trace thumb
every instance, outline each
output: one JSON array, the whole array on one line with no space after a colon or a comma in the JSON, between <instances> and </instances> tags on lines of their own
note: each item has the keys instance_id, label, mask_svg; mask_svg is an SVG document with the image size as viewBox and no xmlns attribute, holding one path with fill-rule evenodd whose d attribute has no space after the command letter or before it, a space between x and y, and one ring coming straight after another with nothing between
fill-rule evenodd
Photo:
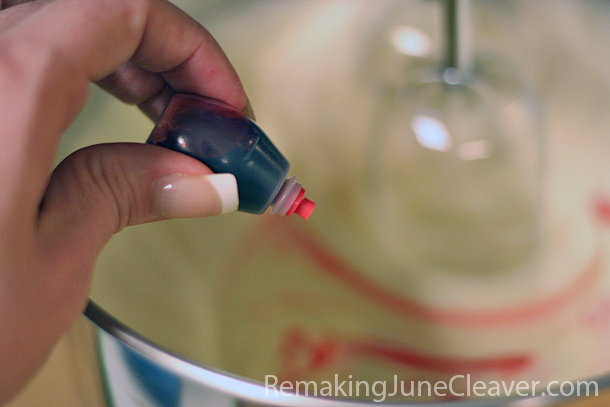
<instances>
[{"instance_id":1,"label":"thumb","mask_svg":"<svg viewBox=\"0 0 610 407\"><path fill-rule=\"evenodd\" d=\"M94 260L113 234L128 226L167 218L212 216L237 210L238 203L237 184L233 174L213 174L209 168L194 158L161 147L145 144L125 143L95 145L77 151L64 160L54 171L41 206L38 227L41 239L53 245L55 250L71 254L75 261L88 263Z\"/></svg>"},{"instance_id":2,"label":"thumb","mask_svg":"<svg viewBox=\"0 0 610 407\"><path fill-rule=\"evenodd\" d=\"M93 268L98 255L113 234L126 226L171 217L209 216L237 209L237 188L235 177L230 174L212 174L210 169L195 159L165 148L144 144L102 144L79 150L64 160L53 172L40 208L36 225L31 236L28 226L18 229L5 239L15 250L15 256L4 256L2 264L9 260L1 276L0 327L12 327L8 332L0 331L0 377L0 404L15 393L42 362L60 335L82 310L88 296ZM6 378L9 366L13 369Z\"/></svg>"}]
</instances>

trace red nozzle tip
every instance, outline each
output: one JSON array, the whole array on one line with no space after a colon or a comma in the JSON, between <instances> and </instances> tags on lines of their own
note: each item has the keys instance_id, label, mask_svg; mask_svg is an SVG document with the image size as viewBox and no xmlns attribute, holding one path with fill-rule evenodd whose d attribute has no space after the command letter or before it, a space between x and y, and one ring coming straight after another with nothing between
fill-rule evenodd
<instances>
[{"instance_id":1,"label":"red nozzle tip","mask_svg":"<svg viewBox=\"0 0 610 407\"><path fill-rule=\"evenodd\" d=\"M293 203L290 208L286 213L287 216L291 215L295 213L305 220L309 218L312 213L314 209L316 204L312 201L305 197L305 190L303 187L299 192Z\"/></svg>"},{"instance_id":2,"label":"red nozzle tip","mask_svg":"<svg viewBox=\"0 0 610 407\"><path fill-rule=\"evenodd\" d=\"M314 201L309 200L309 199L304 197L303 199L295 210L295 213L298 215L302 218L306 220L308 219L314 210L315 206L316 205Z\"/></svg>"}]
</instances>

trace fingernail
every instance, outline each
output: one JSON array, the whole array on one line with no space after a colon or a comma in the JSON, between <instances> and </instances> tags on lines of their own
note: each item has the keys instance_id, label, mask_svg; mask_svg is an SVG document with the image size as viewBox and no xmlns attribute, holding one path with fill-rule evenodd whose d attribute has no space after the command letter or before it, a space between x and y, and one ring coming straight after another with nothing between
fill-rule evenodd
<instances>
[{"instance_id":1,"label":"fingernail","mask_svg":"<svg viewBox=\"0 0 610 407\"><path fill-rule=\"evenodd\" d=\"M245 101L247 102L246 106L242 112L245 115L255 122L256 118L256 117L251 103L249 98L246 95L247 100Z\"/></svg>"},{"instance_id":2,"label":"fingernail","mask_svg":"<svg viewBox=\"0 0 610 407\"><path fill-rule=\"evenodd\" d=\"M151 189L151 212L158 215L169 218L188 218L212 216L237 211L239 200L236 180L234 174L222 174L196 175L197 176L173 174L161 177L153 182Z\"/></svg>"}]
</instances>

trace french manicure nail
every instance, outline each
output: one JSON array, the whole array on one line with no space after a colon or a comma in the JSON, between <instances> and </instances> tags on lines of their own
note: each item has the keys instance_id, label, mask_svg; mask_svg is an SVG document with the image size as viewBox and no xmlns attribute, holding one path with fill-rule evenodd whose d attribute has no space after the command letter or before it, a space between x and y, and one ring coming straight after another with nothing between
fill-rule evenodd
<instances>
[{"instance_id":1,"label":"french manicure nail","mask_svg":"<svg viewBox=\"0 0 610 407\"><path fill-rule=\"evenodd\" d=\"M196 175L184 175L174 174L161 177L153 182L151 189L151 212L167 218L187 218L211 216L237 211L239 202L236 178L233 174L224 173L222 174Z\"/></svg>"}]
</instances>

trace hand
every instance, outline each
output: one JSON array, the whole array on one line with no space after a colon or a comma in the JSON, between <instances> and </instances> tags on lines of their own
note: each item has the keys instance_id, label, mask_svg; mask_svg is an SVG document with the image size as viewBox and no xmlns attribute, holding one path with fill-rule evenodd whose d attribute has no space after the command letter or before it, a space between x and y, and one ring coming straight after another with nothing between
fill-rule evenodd
<instances>
[{"instance_id":1,"label":"hand","mask_svg":"<svg viewBox=\"0 0 610 407\"><path fill-rule=\"evenodd\" d=\"M83 107L91 80L125 101L137 104L154 121L175 92L195 93L218 99L240 110L247 109L248 102L238 77L216 42L198 23L164 0L43 0L31 2L0 1L0 81L0 405L14 396L43 363L56 342L86 305L96 257L112 235L126 226L169 217L208 216L227 210L225 203L236 199L237 191L233 176L215 175L203 164L182 154L146 144L109 144L92 146L74 153L53 170L55 155L61 134Z\"/></svg>"}]
</instances>

